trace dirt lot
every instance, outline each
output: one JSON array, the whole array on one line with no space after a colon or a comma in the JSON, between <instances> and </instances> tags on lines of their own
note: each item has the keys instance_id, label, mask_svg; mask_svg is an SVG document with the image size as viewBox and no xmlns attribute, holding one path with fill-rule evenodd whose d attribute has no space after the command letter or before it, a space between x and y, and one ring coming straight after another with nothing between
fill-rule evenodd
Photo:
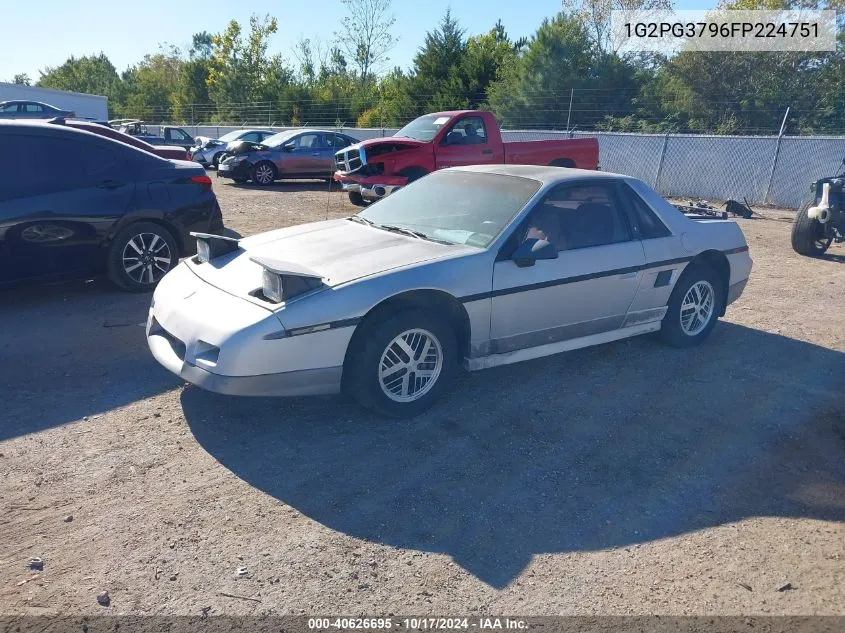
<instances>
[{"instance_id":1,"label":"dirt lot","mask_svg":"<svg viewBox=\"0 0 845 633\"><path fill-rule=\"evenodd\" d=\"M845 247L835 247L825 261L798 257L789 249L790 212L769 211L761 219L741 220L756 265L746 292L701 348L679 352L645 337L465 376L442 405L413 422L395 422L372 417L344 399L239 399L216 396L182 384L152 360L142 335L149 297L121 294L99 280L4 292L0 300L0 614L98 613L193 614L281 614L845 614L845 298ZM266 190L215 183L227 225L245 234L353 211L342 195L319 183L285 184ZM44 559L43 573L26 568L30 555ZM112 607L99 607L95 596L108 589Z\"/></svg>"}]
</instances>

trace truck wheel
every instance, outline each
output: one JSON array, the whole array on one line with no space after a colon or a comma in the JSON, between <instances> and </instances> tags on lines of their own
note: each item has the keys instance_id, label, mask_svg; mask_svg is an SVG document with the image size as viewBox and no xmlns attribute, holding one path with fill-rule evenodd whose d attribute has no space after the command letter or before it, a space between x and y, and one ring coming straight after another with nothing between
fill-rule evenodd
<instances>
[{"instance_id":1,"label":"truck wheel","mask_svg":"<svg viewBox=\"0 0 845 633\"><path fill-rule=\"evenodd\" d=\"M262 186L267 186L272 184L277 177L277 172L275 166L270 161L262 161L255 165L252 171L252 181L256 184Z\"/></svg>"},{"instance_id":2,"label":"truck wheel","mask_svg":"<svg viewBox=\"0 0 845 633\"><path fill-rule=\"evenodd\" d=\"M423 177L428 173L425 169L419 168L410 168L399 173L407 178L407 183L409 184Z\"/></svg>"},{"instance_id":3,"label":"truck wheel","mask_svg":"<svg viewBox=\"0 0 845 633\"><path fill-rule=\"evenodd\" d=\"M797 212L792 228L791 241L794 251L805 256L817 257L823 255L832 243L832 237L826 235L826 227L815 218L810 218L807 213L812 202L806 202Z\"/></svg>"},{"instance_id":4,"label":"truck wheel","mask_svg":"<svg viewBox=\"0 0 845 633\"><path fill-rule=\"evenodd\" d=\"M165 274L179 263L179 253L177 243L169 231L160 225L149 222L136 222L126 227L118 233L112 241L107 254L107 268L110 279L120 288L133 292L150 292Z\"/></svg>"},{"instance_id":5,"label":"truck wheel","mask_svg":"<svg viewBox=\"0 0 845 633\"><path fill-rule=\"evenodd\" d=\"M349 199L352 204L356 206L363 207L368 206L369 202L365 200L360 192L350 191L348 194Z\"/></svg>"}]
</instances>

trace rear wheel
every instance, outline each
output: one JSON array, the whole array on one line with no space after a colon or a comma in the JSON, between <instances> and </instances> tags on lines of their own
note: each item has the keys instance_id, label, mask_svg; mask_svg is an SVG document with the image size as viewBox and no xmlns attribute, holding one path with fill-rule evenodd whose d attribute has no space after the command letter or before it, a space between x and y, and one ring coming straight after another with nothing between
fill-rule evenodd
<instances>
[{"instance_id":1,"label":"rear wheel","mask_svg":"<svg viewBox=\"0 0 845 633\"><path fill-rule=\"evenodd\" d=\"M254 183L263 186L267 186L273 183L277 177L276 167L270 161L261 161L254 166L252 172L252 179Z\"/></svg>"},{"instance_id":2,"label":"rear wheel","mask_svg":"<svg viewBox=\"0 0 845 633\"><path fill-rule=\"evenodd\" d=\"M717 273L711 267L701 264L689 264L671 294L667 311L662 322L661 335L666 342L675 347L690 347L700 344L711 332L722 311L724 296L723 284Z\"/></svg>"},{"instance_id":3,"label":"rear wheel","mask_svg":"<svg viewBox=\"0 0 845 633\"><path fill-rule=\"evenodd\" d=\"M794 220L791 237L792 247L799 254L816 257L823 255L832 243L832 237L826 235L825 225L820 222L815 218L810 218L807 213L811 203L807 201L799 210Z\"/></svg>"},{"instance_id":4,"label":"rear wheel","mask_svg":"<svg viewBox=\"0 0 845 633\"><path fill-rule=\"evenodd\" d=\"M455 335L448 323L436 314L425 310L405 310L386 317L367 326L364 342L345 368L350 374L346 384L351 395L362 405L390 417L404 418L416 416L432 406L453 381L457 368L457 351Z\"/></svg>"},{"instance_id":5,"label":"rear wheel","mask_svg":"<svg viewBox=\"0 0 845 633\"><path fill-rule=\"evenodd\" d=\"M179 255L177 243L171 233L160 225L149 222L137 222L126 227L118 233L112 241L108 253L108 273L111 280L122 289L134 292L147 292L153 290L162 277L178 263Z\"/></svg>"}]
</instances>

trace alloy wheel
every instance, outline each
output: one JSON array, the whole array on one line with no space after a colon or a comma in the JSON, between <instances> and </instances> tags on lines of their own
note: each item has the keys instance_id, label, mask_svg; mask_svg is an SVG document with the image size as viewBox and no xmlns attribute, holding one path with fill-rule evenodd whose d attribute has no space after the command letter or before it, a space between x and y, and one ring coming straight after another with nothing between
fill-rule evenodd
<instances>
[{"instance_id":1,"label":"alloy wheel","mask_svg":"<svg viewBox=\"0 0 845 633\"><path fill-rule=\"evenodd\" d=\"M404 403L413 402L421 398L433 388L443 368L443 351L439 339L429 331L422 329L411 329L403 332L397 336L386 346L379 363L379 383L384 394L395 402Z\"/></svg>"},{"instance_id":2,"label":"alloy wheel","mask_svg":"<svg viewBox=\"0 0 845 633\"><path fill-rule=\"evenodd\" d=\"M123 268L127 275L137 283L146 284L152 284L157 282L169 271L172 264L172 253L166 241L159 235L152 233L141 233L132 237L124 247L122 255Z\"/></svg>"},{"instance_id":3,"label":"alloy wheel","mask_svg":"<svg viewBox=\"0 0 845 633\"><path fill-rule=\"evenodd\" d=\"M680 319L682 331L688 336L696 336L706 328L713 316L715 307L715 292L711 282L701 280L692 285L685 295L680 308Z\"/></svg>"}]
</instances>

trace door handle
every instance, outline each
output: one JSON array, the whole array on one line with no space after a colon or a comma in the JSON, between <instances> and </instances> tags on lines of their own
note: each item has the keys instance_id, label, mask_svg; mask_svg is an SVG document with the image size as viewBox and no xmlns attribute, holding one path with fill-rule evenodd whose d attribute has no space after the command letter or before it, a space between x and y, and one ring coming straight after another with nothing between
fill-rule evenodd
<instances>
[{"instance_id":1,"label":"door handle","mask_svg":"<svg viewBox=\"0 0 845 633\"><path fill-rule=\"evenodd\" d=\"M488 155L492 155L493 154L493 150L491 149L484 149L486 150L482 150L482 154Z\"/></svg>"},{"instance_id":2,"label":"door handle","mask_svg":"<svg viewBox=\"0 0 845 633\"><path fill-rule=\"evenodd\" d=\"M105 180L97 184L98 188L107 189L114 189L123 186L124 183L112 180Z\"/></svg>"}]
</instances>

